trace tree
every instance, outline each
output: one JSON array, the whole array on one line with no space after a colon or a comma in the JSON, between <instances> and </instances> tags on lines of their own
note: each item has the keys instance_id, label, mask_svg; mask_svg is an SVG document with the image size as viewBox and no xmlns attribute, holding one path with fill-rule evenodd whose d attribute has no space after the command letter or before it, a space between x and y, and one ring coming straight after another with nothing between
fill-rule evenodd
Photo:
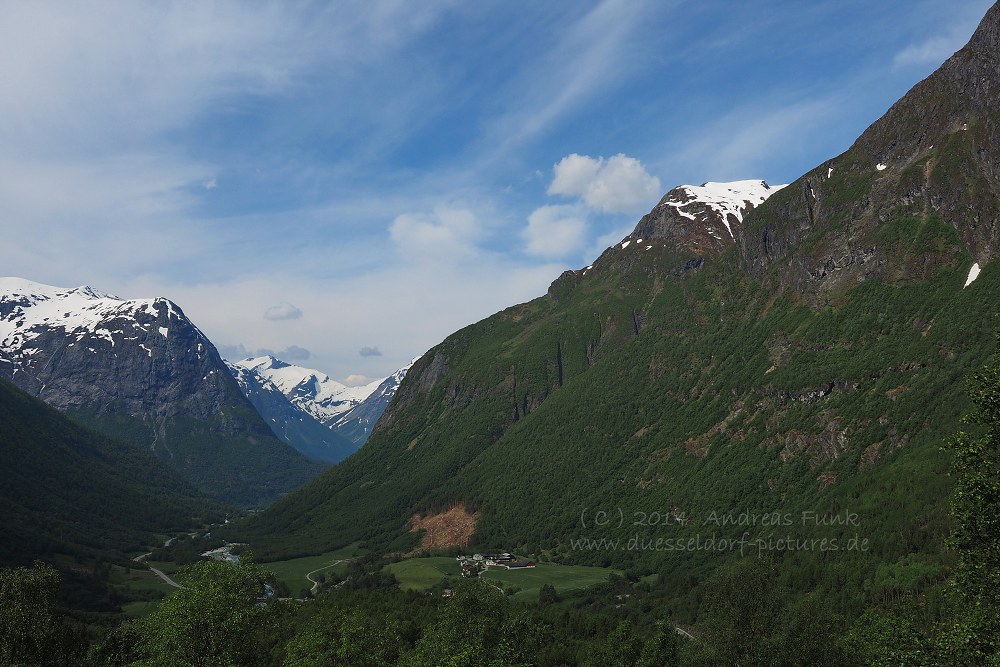
<instances>
[{"instance_id":1,"label":"tree","mask_svg":"<svg viewBox=\"0 0 1000 667\"><path fill-rule=\"evenodd\" d=\"M321 615L289 641L285 648L286 656L283 667L321 667L332 664L356 667L390 667L396 663L403 644L400 629L397 623L381 614L372 614L360 607L335 616Z\"/></svg>"},{"instance_id":2,"label":"tree","mask_svg":"<svg viewBox=\"0 0 1000 667\"><path fill-rule=\"evenodd\" d=\"M940 637L940 651L954 664L969 664L1000 665L1000 537L1000 399L1000 362L994 360L972 378L971 397L976 408L966 421L981 425L985 431L980 436L961 432L948 444L952 454L952 475L956 478L952 502L953 531L949 544L958 554L958 563L952 584L954 594L958 599L956 618Z\"/></svg>"},{"instance_id":3,"label":"tree","mask_svg":"<svg viewBox=\"0 0 1000 667\"><path fill-rule=\"evenodd\" d=\"M679 638L672 624L664 621L657 621L655 631L644 646L639 660L637 664L638 667L676 667L679 663Z\"/></svg>"},{"instance_id":4,"label":"tree","mask_svg":"<svg viewBox=\"0 0 1000 667\"><path fill-rule=\"evenodd\" d=\"M747 558L718 569L705 584L705 603L698 615L705 614L706 645L717 654L717 663L741 667L769 664L773 655L780 622L781 597L777 582L777 570L769 560Z\"/></svg>"},{"instance_id":5,"label":"tree","mask_svg":"<svg viewBox=\"0 0 1000 667\"><path fill-rule=\"evenodd\" d=\"M643 650L643 641L639 638L633 625L630 621L621 621L608 636L605 641L591 656L586 665L596 667L635 667Z\"/></svg>"},{"instance_id":6,"label":"tree","mask_svg":"<svg viewBox=\"0 0 1000 667\"><path fill-rule=\"evenodd\" d=\"M435 622L424 629L413 651L402 664L420 667L431 665L445 667L519 667L531 664L536 642L534 629L523 614L513 612L503 594L491 586L477 580L467 580L461 583L453 597L441 609Z\"/></svg>"},{"instance_id":7,"label":"tree","mask_svg":"<svg viewBox=\"0 0 1000 667\"><path fill-rule=\"evenodd\" d=\"M57 605L61 579L58 572L50 565L37 561L32 568L0 568L0 664L16 667L79 665L83 647L83 639L75 635L62 619Z\"/></svg>"},{"instance_id":8,"label":"tree","mask_svg":"<svg viewBox=\"0 0 1000 667\"><path fill-rule=\"evenodd\" d=\"M190 667L265 664L266 647L261 644L269 625L269 611L267 605L257 603L264 591L264 585L270 573L254 563L250 556L243 556L239 564L216 561L202 562L182 568L177 577L185 586L171 594L156 611L142 621L139 627L147 659L138 664L151 667Z\"/></svg>"},{"instance_id":9,"label":"tree","mask_svg":"<svg viewBox=\"0 0 1000 667\"><path fill-rule=\"evenodd\" d=\"M560 601L556 590L552 584L546 583L540 588L538 600L540 604L545 605L554 603Z\"/></svg>"}]
</instances>

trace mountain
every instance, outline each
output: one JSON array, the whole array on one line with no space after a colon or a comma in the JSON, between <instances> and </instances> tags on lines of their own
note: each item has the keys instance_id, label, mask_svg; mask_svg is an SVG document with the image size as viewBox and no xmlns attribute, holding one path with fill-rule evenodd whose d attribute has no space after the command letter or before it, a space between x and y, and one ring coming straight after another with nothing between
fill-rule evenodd
<instances>
[{"instance_id":1,"label":"mountain","mask_svg":"<svg viewBox=\"0 0 1000 667\"><path fill-rule=\"evenodd\" d=\"M155 455L88 430L4 380L0 380L0 491L0 504L4 509L4 539L0 541L0 564L30 564L33 559L65 554L83 557L118 557L161 539L160 535L224 518L224 508L183 481L178 474Z\"/></svg>"},{"instance_id":2,"label":"mountain","mask_svg":"<svg viewBox=\"0 0 1000 667\"><path fill-rule=\"evenodd\" d=\"M385 378L369 383L366 388L374 385L374 389L361 401L348 410L340 414L332 424L332 428L355 442L359 448L367 441L381 416L385 411L393 398L406 374L419 357Z\"/></svg>"},{"instance_id":3,"label":"mountain","mask_svg":"<svg viewBox=\"0 0 1000 667\"><path fill-rule=\"evenodd\" d=\"M297 404L292 402L272 381L258 374L251 368L227 362L227 366L244 394L280 439L311 459L335 463L354 453L359 445L326 426Z\"/></svg>"},{"instance_id":4,"label":"mountain","mask_svg":"<svg viewBox=\"0 0 1000 667\"><path fill-rule=\"evenodd\" d=\"M322 470L323 465L310 461L276 438L242 393L213 345L174 302L164 299L124 300L86 287L63 289L16 278L0 278L0 376L77 420L108 435L154 451L197 488L233 503L248 504L264 503L299 486Z\"/></svg>"},{"instance_id":5,"label":"mountain","mask_svg":"<svg viewBox=\"0 0 1000 667\"><path fill-rule=\"evenodd\" d=\"M891 593L892 581L941 572L941 546L948 531L949 460L940 445L957 430L968 403L963 379L994 353L1000 298L997 240L1000 227L1000 10L992 7L970 43L897 103L847 150L781 189L718 184L677 188L589 268L560 275L544 297L513 307L454 333L414 364L366 445L358 453L239 528L259 552L320 551L359 540L389 551L413 549L435 524L462 525L449 539L488 547L677 576L688 587L735 553L767 555L801 578L789 583L801 589L824 588L851 599ZM721 203L737 202L739 214Z\"/></svg>"},{"instance_id":6,"label":"mountain","mask_svg":"<svg viewBox=\"0 0 1000 667\"><path fill-rule=\"evenodd\" d=\"M413 361L386 378L375 380L365 385L354 387L347 387L319 371L287 363L268 355L235 362L234 374L254 374L257 383L276 388L297 409L334 432L336 436L330 450L317 450L310 444L302 445L317 453L327 453L317 457L335 463L360 447L368 438L372 429L391 399ZM290 419L294 423L309 422L302 414L290 413L283 407L276 413L269 407L260 413L281 431L284 427L279 425ZM253 388L253 383L240 381L245 393ZM287 442L305 452L294 440L286 438ZM260 409L259 401L248 393L248 397ZM346 445L342 441L346 438L354 445Z\"/></svg>"}]
</instances>

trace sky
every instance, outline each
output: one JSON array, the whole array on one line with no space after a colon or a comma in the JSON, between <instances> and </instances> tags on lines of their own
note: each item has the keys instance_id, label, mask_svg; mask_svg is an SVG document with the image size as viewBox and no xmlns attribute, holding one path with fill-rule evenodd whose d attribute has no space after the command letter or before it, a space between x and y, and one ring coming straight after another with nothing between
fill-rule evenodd
<instances>
[{"instance_id":1,"label":"sky","mask_svg":"<svg viewBox=\"0 0 1000 667\"><path fill-rule=\"evenodd\" d=\"M268 352L354 385L387 375L457 330L508 306L540 296L562 271L588 265L603 249L625 236L666 191L681 183L754 179L783 184L842 151L898 98L965 43L992 2L985 0L848 0L803 3L799 0L577 0L545 2L429 0L342 0L326 3L242 0L42 2L0 1L0 274L66 287L86 285L127 298L172 298L229 359Z\"/></svg>"}]
</instances>

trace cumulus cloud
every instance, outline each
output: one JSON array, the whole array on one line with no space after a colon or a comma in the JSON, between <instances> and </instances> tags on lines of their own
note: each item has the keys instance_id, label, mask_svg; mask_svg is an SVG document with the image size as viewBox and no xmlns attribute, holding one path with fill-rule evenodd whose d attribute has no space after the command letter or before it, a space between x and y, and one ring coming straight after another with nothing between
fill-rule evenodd
<instances>
[{"instance_id":1,"label":"cumulus cloud","mask_svg":"<svg viewBox=\"0 0 1000 667\"><path fill-rule=\"evenodd\" d=\"M631 213L638 212L651 205L661 194L660 179L649 174L639 160L620 153L606 159L602 157L595 158L574 153L565 157L554 166L554 178L548 189L548 193L581 198L588 206L607 213Z\"/></svg>"},{"instance_id":2,"label":"cumulus cloud","mask_svg":"<svg viewBox=\"0 0 1000 667\"><path fill-rule=\"evenodd\" d=\"M268 320L274 321L287 320L293 320L301 318L303 314L301 310L289 302L282 302L274 306L269 307L265 312L263 317Z\"/></svg>"},{"instance_id":3,"label":"cumulus cloud","mask_svg":"<svg viewBox=\"0 0 1000 667\"><path fill-rule=\"evenodd\" d=\"M343 382L345 385L353 387L367 384L370 380L367 376L359 374L351 374L345 378Z\"/></svg>"},{"instance_id":4,"label":"cumulus cloud","mask_svg":"<svg viewBox=\"0 0 1000 667\"><path fill-rule=\"evenodd\" d=\"M586 213L582 206L566 205L558 206L543 206L532 212L528 219L528 225L522 232L526 252L532 255L551 258L563 257L580 250L585 242L587 231Z\"/></svg>"},{"instance_id":5,"label":"cumulus cloud","mask_svg":"<svg viewBox=\"0 0 1000 667\"><path fill-rule=\"evenodd\" d=\"M457 257L468 256L475 253L478 227L476 217L471 211L463 209L439 208L430 214L406 213L396 217L390 227L390 238L397 246L412 258Z\"/></svg>"},{"instance_id":6,"label":"cumulus cloud","mask_svg":"<svg viewBox=\"0 0 1000 667\"><path fill-rule=\"evenodd\" d=\"M363 357L377 357L382 356L382 352L380 351L378 347L364 346L359 351L359 355Z\"/></svg>"},{"instance_id":7,"label":"cumulus cloud","mask_svg":"<svg viewBox=\"0 0 1000 667\"><path fill-rule=\"evenodd\" d=\"M202 182L202 186L207 190L212 190L218 187L217 178L211 178Z\"/></svg>"}]
</instances>

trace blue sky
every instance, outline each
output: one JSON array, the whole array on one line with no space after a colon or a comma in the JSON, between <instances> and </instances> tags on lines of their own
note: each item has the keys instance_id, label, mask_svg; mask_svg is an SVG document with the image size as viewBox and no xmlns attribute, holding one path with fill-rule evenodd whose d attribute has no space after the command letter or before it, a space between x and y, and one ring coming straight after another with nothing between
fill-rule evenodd
<instances>
[{"instance_id":1,"label":"blue sky","mask_svg":"<svg viewBox=\"0 0 1000 667\"><path fill-rule=\"evenodd\" d=\"M966 41L991 3L985 0L691 1L597 0L542 3L374 0L333 2L4 2L0 36L0 273L63 286L90 285L126 297L168 296L176 302L228 354L269 350L353 383L387 374L458 328L543 292L561 271L586 265L676 184L759 178L781 184L846 149L859 133Z\"/></svg>"}]
</instances>

